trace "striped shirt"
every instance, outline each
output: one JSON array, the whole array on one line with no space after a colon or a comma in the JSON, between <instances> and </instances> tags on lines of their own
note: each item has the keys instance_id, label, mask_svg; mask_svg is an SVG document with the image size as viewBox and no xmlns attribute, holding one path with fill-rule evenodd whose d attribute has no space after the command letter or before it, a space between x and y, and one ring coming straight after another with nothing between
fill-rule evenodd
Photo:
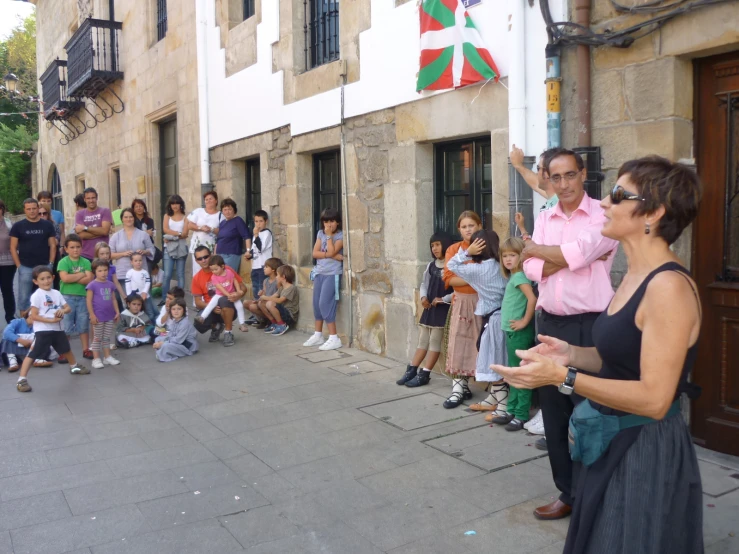
<instances>
[{"instance_id":1,"label":"striped shirt","mask_svg":"<svg viewBox=\"0 0 739 554\"><path fill-rule=\"evenodd\" d=\"M461 249L449 260L447 265L448 269L467 282L478 294L478 300L474 315L485 316L501 308L503 298L507 282L501 273L500 265L495 259L489 259L479 263L466 263L471 261L466 250Z\"/></svg>"}]
</instances>

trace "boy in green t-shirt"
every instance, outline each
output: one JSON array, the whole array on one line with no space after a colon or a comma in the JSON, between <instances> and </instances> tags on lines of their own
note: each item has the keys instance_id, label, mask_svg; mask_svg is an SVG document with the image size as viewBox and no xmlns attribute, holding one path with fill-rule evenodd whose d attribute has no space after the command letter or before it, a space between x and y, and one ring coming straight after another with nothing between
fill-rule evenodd
<instances>
[{"instance_id":1,"label":"boy in green t-shirt","mask_svg":"<svg viewBox=\"0 0 739 554\"><path fill-rule=\"evenodd\" d=\"M65 245L65 250L67 254L59 263L57 267L60 279L60 291L70 307L70 311L64 315L64 329L67 336L79 334L82 345L84 358L92 359L93 355L89 347L89 315L86 302L87 293L86 286L94 279L90 261L81 256L82 242L79 236L74 233L66 236ZM59 356L58 363L67 363L65 356Z\"/></svg>"}]
</instances>

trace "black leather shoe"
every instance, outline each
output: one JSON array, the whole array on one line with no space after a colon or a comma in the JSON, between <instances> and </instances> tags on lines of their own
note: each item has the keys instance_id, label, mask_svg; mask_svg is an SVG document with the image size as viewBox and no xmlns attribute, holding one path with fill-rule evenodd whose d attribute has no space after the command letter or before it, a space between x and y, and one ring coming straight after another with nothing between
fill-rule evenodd
<instances>
[{"instance_id":1,"label":"black leather shoe","mask_svg":"<svg viewBox=\"0 0 739 554\"><path fill-rule=\"evenodd\" d=\"M418 370L416 376L405 384L406 387L413 388L422 386L427 385L430 381L431 371Z\"/></svg>"},{"instance_id":2,"label":"black leather shoe","mask_svg":"<svg viewBox=\"0 0 739 554\"><path fill-rule=\"evenodd\" d=\"M547 442L546 443L546 438L542 437L542 438L536 440L534 444L535 444L535 448L536 448L543 451L548 451Z\"/></svg>"},{"instance_id":3,"label":"black leather shoe","mask_svg":"<svg viewBox=\"0 0 739 554\"><path fill-rule=\"evenodd\" d=\"M409 364L407 367L406 371L402 377L395 383L398 385L404 385L411 380L416 377L418 370L417 366L413 366Z\"/></svg>"}]
</instances>

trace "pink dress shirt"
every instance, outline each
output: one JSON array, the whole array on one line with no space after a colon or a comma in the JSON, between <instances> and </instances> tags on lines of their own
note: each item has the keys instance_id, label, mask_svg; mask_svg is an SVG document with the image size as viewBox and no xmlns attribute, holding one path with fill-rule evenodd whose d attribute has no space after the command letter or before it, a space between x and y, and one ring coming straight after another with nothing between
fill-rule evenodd
<instances>
[{"instance_id":1,"label":"pink dress shirt","mask_svg":"<svg viewBox=\"0 0 739 554\"><path fill-rule=\"evenodd\" d=\"M569 266L547 277L542 276L544 260L532 257L524 261L524 273L530 280L539 282L539 296L536 307L554 315L573 315L591 312L602 312L607 308L614 294L610 277L610 272L618 242L602 236L601 230L605 221L604 212L599 202L586 194L578 207L569 218L564 213L560 203L551 209L542 211L537 218L532 239L536 244L548 246L560 246L564 257ZM605 262L598 259L609 252L614 252Z\"/></svg>"}]
</instances>

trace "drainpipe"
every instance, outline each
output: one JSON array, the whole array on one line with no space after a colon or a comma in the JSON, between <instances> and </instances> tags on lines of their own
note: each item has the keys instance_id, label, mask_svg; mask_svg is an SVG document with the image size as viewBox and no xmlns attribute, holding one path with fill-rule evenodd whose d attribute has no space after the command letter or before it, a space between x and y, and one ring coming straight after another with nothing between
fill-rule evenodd
<instances>
[{"instance_id":1,"label":"drainpipe","mask_svg":"<svg viewBox=\"0 0 739 554\"><path fill-rule=\"evenodd\" d=\"M547 148L555 148L561 146L561 122L560 91L561 87L560 62L560 48L556 45L548 44L545 49L546 61L546 91L547 113Z\"/></svg>"},{"instance_id":2,"label":"drainpipe","mask_svg":"<svg viewBox=\"0 0 739 554\"><path fill-rule=\"evenodd\" d=\"M199 151L201 175L201 195L213 189L210 174L209 149L209 125L208 102L208 79L207 46L208 21L207 14L209 0L196 0L195 10L196 22L196 36L198 103L199 127Z\"/></svg>"},{"instance_id":3,"label":"drainpipe","mask_svg":"<svg viewBox=\"0 0 739 554\"><path fill-rule=\"evenodd\" d=\"M587 147L591 146L591 108L590 104L591 90L590 61L590 50L589 46L581 44L577 46L577 73L578 85L577 89L578 105L578 115L579 129L577 142L579 147ZM590 22L591 0L575 0L575 19L577 24L585 28L589 28Z\"/></svg>"},{"instance_id":4,"label":"drainpipe","mask_svg":"<svg viewBox=\"0 0 739 554\"><path fill-rule=\"evenodd\" d=\"M345 259L348 267L347 276L347 282L349 301L349 331L348 338L350 348L353 343L353 272L351 262L350 229L350 216L348 206L348 192L346 170L346 157L345 122L345 86L347 78L347 65L346 60L342 60L341 108L340 145L341 167L342 195L342 210L345 215L344 219L345 223L344 232L344 245Z\"/></svg>"},{"instance_id":5,"label":"drainpipe","mask_svg":"<svg viewBox=\"0 0 739 554\"><path fill-rule=\"evenodd\" d=\"M514 144L526 151L526 76L524 4L525 0L508 0L508 34L507 47L510 58L508 81L509 127L509 144Z\"/></svg>"}]
</instances>

